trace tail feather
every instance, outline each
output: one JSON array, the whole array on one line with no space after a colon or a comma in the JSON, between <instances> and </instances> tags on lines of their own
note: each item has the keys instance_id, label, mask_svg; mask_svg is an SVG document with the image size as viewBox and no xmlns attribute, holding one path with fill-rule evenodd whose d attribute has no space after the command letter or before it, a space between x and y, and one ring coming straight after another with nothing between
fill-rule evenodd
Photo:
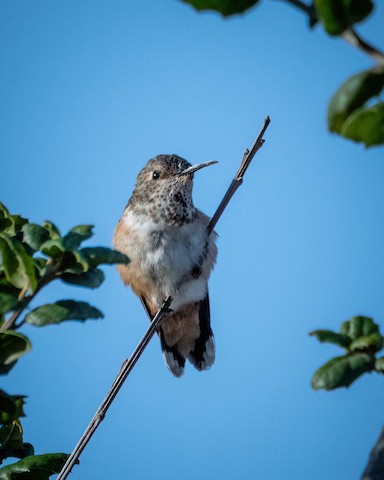
<instances>
[{"instance_id":1,"label":"tail feather","mask_svg":"<svg viewBox=\"0 0 384 480\"><path fill-rule=\"evenodd\" d=\"M165 325L161 328L159 334L163 353L166 364L168 368L175 376L180 377L184 372L186 357L196 369L200 371L208 369L213 365L215 358L215 347L213 333L210 324L210 311L208 293L204 300L192 305L183 312L176 312L167 326L166 333L163 329ZM184 325L183 329L184 333L177 337L175 333L180 333L180 321Z\"/></svg>"},{"instance_id":2,"label":"tail feather","mask_svg":"<svg viewBox=\"0 0 384 480\"><path fill-rule=\"evenodd\" d=\"M209 298L208 293L204 300L200 303L199 316L200 335L196 340L194 348L188 356L188 360L193 364L196 369L200 371L208 369L213 365L215 358L215 346L213 333L210 324L210 311Z\"/></svg>"},{"instance_id":3,"label":"tail feather","mask_svg":"<svg viewBox=\"0 0 384 480\"><path fill-rule=\"evenodd\" d=\"M177 344L170 346L165 342L164 335L163 331L160 329L159 334L163 355L168 369L177 377L183 376L185 364L185 358L180 354L178 349Z\"/></svg>"}]
</instances>

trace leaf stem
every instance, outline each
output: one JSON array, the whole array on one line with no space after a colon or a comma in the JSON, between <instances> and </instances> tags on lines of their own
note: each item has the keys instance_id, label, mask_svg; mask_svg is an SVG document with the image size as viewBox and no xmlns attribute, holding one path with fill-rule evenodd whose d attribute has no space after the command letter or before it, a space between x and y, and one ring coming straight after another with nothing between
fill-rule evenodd
<instances>
[{"instance_id":1,"label":"leaf stem","mask_svg":"<svg viewBox=\"0 0 384 480\"><path fill-rule=\"evenodd\" d=\"M350 28L343 33L342 36L346 42L355 47L359 49L364 53L370 56L377 62L384 67L384 53L377 48L370 44L365 40L352 28Z\"/></svg>"}]
</instances>

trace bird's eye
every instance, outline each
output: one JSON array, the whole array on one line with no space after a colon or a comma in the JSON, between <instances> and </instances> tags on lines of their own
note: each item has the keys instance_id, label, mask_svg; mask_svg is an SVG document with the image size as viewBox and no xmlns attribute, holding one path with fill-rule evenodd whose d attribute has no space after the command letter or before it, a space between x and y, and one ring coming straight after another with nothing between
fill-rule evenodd
<instances>
[{"instance_id":1,"label":"bird's eye","mask_svg":"<svg viewBox=\"0 0 384 480\"><path fill-rule=\"evenodd\" d=\"M160 172L156 171L154 171L152 175L152 177L155 181L156 180L160 177Z\"/></svg>"}]
</instances>

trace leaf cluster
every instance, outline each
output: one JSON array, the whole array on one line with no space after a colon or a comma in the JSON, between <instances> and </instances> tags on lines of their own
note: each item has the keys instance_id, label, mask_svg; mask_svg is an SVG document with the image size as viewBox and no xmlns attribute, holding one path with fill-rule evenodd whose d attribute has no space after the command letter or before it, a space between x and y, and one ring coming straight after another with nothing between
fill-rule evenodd
<instances>
[{"instance_id":1,"label":"leaf cluster","mask_svg":"<svg viewBox=\"0 0 384 480\"><path fill-rule=\"evenodd\" d=\"M372 0L315 0L314 3L318 17L327 32L331 35L340 35L356 24L364 20L372 13L374 6Z\"/></svg>"},{"instance_id":2,"label":"leaf cluster","mask_svg":"<svg viewBox=\"0 0 384 480\"><path fill-rule=\"evenodd\" d=\"M343 348L346 353L332 359L326 363L315 372L312 378L312 387L317 390L320 389L331 390L342 387L347 387L353 383L357 378L366 373L374 371L384 374L384 357L377 358L377 353L383 348L384 342L384 337L380 334L379 327L371 318L363 316L357 316L349 320L342 323L339 333L328 330L315 330L309 334L317 338L320 342L331 343Z\"/></svg>"},{"instance_id":3,"label":"leaf cluster","mask_svg":"<svg viewBox=\"0 0 384 480\"><path fill-rule=\"evenodd\" d=\"M102 319L103 315L99 309L84 302L65 299L49 304L38 306L25 313L26 308L40 290L54 280L60 280L68 284L94 289L100 286L104 280L104 273L99 267L104 264L128 263L128 258L119 252L105 247L83 247L82 243L92 236L92 225L77 225L63 236L52 222L47 221L40 225L31 222L19 215L14 215L0 202L0 375L8 374L20 358L31 349L31 342L25 335L17 331L22 325L27 324L39 327L55 324L70 320ZM60 471L68 456L62 453L35 455L33 446L23 441L23 431L20 418L24 417L24 395L10 395L0 389L0 464L8 457L20 458L19 462L0 468L0 480L20 479L37 480L46 480L51 475Z\"/></svg>"},{"instance_id":4,"label":"leaf cluster","mask_svg":"<svg viewBox=\"0 0 384 480\"><path fill-rule=\"evenodd\" d=\"M381 101L371 104L372 100L383 92L384 86L384 68L373 68L373 69L356 74L345 81L331 99L328 108L328 127L330 131L338 133L357 142L363 142L367 147L384 143L384 102Z\"/></svg>"},{"instance_id":5,"label":"leaf cluster","mask_svg":"<svg viewBox=\"0 0 384 480\"><path fill-rule=\"evenodd\" d=\"M381 55L382 62L369 70L357 73L343 83L331 99L328 108L327 120L329 130L353 141L365 144L367 147L384 144L384 101L373 101L384 90L384 55ZM355 44L364 44L358 38L354 29L356 25L369 17L374 9L374 0L314 0L308 3L298 0L285 0L305 12L308 16L310 27L314 27L319 22L330 36L342 36L348 33L352 35ZM244 13L259 3L259 0L181 0L199 10L210 10L215 11L226 17ZM374 49L366 43L363 48L371 54Z\"/></svg>"}]
</instances>

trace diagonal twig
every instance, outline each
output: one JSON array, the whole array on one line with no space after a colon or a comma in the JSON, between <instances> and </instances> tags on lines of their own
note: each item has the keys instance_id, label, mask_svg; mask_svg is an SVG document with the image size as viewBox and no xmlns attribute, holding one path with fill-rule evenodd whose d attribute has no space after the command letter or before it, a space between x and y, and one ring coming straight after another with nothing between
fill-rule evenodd
<instances>
[{"instance_id":1,"label":"diagonal twig","mask_svg":"<svg viewBox=\"0 0 384 480\"><path fill-rule=\"evenodd\" d=\"M208 226L208 233L210 234L213 230L232 197L243 181L243 178L253 158L257 152L262 146L265 140L263 138L264 134L270 123L270 118L268 115L265 120L264 125L260 133L252 146L251 150L246 149L241 163L239 168L227 191L217 209Z\"/></svg>"},{"instance_id":2,"label":"diagonal twig","mask_svg":"<svg viewBox=\"0 0 384 480\"><path fill-rule=\"evenodd\" d=\"M73 467L78 461L80 455L89 441L98 426L104 418L106 413L123 384L139 358L169 310L172 298L168 297L163 303L159 311L157 312L144 336L134 351L130 358L124 361L117 376L110 389L82 436L78 443L64 465L57 480L65 480Z\"/></svg>"},{"instance_id":3,"label":"diagonal twig","mask_svg":"<svg viewBox=\"0 0 384 480\"><path fill-rule=\"evenodd\" d=\"M65 463L57 479L58 480L65 480L70 473L74 465L79 461L79 457L105 416L114 399L131 371L153 336L167 316L173 299L169 296L163 303L160 309L152 319L148 307L142 298L143 306L151 320L151 323L138 345L129 359L124 361L111 387L79 441ZM210 222L208 226L208 233L211 234L214 228L236 190L242 183L243 177L253 158L264 142L263 136L270 123L270 119L268 116L260 133L250 151L246 150L239 168L226 193Z\"/></svg>"}]
</instances>

